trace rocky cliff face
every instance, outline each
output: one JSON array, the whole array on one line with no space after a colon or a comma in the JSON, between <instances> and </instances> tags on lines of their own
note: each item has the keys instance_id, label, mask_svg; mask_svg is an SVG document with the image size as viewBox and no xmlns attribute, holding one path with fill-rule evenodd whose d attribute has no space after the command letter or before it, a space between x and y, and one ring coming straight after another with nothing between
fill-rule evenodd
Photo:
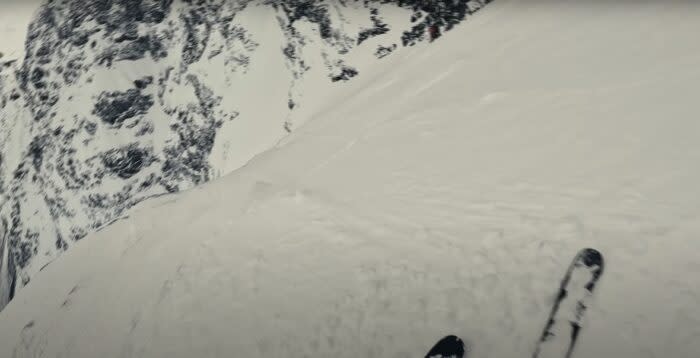
<instances>
[{"instance_id":1,"label":"rocky cliff face","mask_svg":"<svg viewBox=\"0 0 700 358\"><path fill-rule=\"evenodd\" d=\"M424 41L452 28L485 3L478 1L343 1L113 0L48 0L42 5L28 31L24 60L0 62L0 293L0 309L42 268L84 236L126 215L130 207L147 198L193 187L236 168L247 157L265 148L295 127L295 112L309 104L315 95L362 74L362 68L404 47Z\"/></svg>"}]
</instances>

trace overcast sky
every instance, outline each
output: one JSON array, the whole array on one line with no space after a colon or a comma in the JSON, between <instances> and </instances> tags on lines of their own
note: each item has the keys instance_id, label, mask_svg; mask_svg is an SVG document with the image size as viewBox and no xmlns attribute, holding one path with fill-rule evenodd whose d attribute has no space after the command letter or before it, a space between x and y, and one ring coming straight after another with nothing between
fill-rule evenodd
<instances>
[{"instance_id":1,"label":"overcast sky","mask_svg":"<svg viewBox=\"0 0 700 358\"><path fill-rule=\"evenodd\" d=\"M0 0L0 50L4 55L3 60L21 58L23 54L23 48L26 35L27 27L35 10L39 7L40 1L36 0Z\"/></svg>"}]
</instances>

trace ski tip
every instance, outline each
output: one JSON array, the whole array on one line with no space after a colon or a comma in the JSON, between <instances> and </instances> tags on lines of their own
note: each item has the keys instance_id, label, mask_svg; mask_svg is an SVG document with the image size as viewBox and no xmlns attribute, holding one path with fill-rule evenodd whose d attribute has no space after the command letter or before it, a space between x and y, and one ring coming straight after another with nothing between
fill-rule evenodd
<instances>
[{"instance_id":1,"label":"ski tip","mask_svg":"<svg viewBox=\"0 0 700 358\"><path fill-rule=\"evenodd\" d=\"M452 335L448 335L436 343L426 356L426 358L463 358L464 356L465 350L463 341L459 337Z\"/></svg>"},{"instance_id":2,"label":"ski tip","mask_svg":"<svg viewBox=\"0 0 700 358\"><path fill-rule=\"evenodd\" d=\"M592 248L585 248L579 252L579 256L582 261L585 265L589 267L593 267L597 266L602 267L603 265L603 256L599 251Z\"/></svg>"}]
</instances>

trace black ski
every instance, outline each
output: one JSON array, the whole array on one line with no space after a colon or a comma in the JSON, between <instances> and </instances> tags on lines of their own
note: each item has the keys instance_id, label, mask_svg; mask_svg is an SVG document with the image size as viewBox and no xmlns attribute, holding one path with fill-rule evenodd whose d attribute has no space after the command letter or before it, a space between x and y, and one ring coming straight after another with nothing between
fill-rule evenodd
<instances>
[{"instance_id":1,"label":"black ski","mask_svg":"<svg viewBox=\"0 0 700 358\"><path fill-rule=\"evenodd\" d=\"M536 345L533 358L567 358L571 357L582 327L582 322L588 303L598 281L603 273L604 263L601 253L594 249L587 248L580 251L573 260L560 284L560 289L542 333Z\"/></svg>"},{"instance_id":2,"label":"black ski","mask_svg":"<svg viewBox=\"0 0 700 358\"><path fill-rule=\"evenodd\" d=\"M450 335L445 337L438 341L428 353L425 358L463 358L465 350L463 341L455 335Z\"/></svg>"}]
</instances>

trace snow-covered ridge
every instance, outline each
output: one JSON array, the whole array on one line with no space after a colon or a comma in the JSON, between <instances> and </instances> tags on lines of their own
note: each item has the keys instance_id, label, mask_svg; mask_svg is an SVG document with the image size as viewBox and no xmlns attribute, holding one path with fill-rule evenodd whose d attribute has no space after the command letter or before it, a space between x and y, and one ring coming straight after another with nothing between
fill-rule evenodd
<instances>
[{"instance_id":1,"label":"snow-covered ridge","mask_svg":"<svg viewBox=\"0 0 700 358\"><path fill-rule=\"evenodd\" d=\"M51 0L43 3L28 31L23 61L0 62L0 301L0 308L39 270L85 235L125 215L129 208L147 198L190 188L234 170L293 130L332 94L334 87L361 76L364 70L402 47L427 40L427 26L432 25L440 31L448 31L481 6L481 2L451 1L424 2L418 1L192 1L152 0L147 1Z\"/></svg>"}]
</instances>

